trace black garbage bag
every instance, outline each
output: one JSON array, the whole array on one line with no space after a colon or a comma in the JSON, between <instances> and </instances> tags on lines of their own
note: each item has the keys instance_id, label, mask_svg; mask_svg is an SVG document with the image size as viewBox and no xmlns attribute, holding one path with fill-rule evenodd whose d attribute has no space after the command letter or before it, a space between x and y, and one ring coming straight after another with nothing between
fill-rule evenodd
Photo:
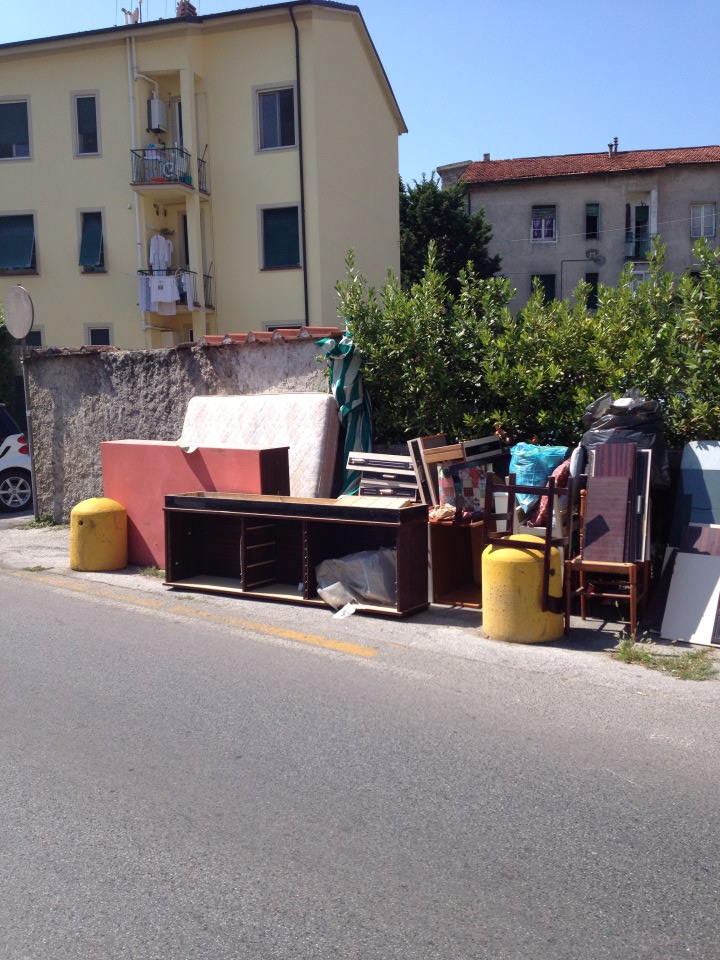
<instances>
[{"instance_id":1,"label":"black garbage bag","mask_svg":"<svg viewBox=\"0 0 720 960\"><path fill-rule=\"evenodd\" d=\"M582 420L585 431L580 442L586 453L604 443L636 443L639 449L652 449L651 491L668 490L671 484L662 417L658 401L645 399L634 387L616 400L611 393L605 393L586 408Z\"/></svg>"}]
</instances>

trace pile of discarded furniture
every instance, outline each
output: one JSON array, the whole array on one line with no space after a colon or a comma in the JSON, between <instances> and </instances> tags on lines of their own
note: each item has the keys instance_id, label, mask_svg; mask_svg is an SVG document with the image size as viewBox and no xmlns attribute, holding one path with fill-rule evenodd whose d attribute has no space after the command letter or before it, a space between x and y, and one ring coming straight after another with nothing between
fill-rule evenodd
<instances>
[{"instance_id":1,"label":"pile of discarded furniture","mask_svg":"<svg viewBox=\"0 0 720 960\"><path fill-rule=\"evenodd\" d=\"M655 491L670 489L667 459L657 405L632 391L624 398L605 395L587 409L581 440L573 447L509 443L497 435L450 443L444 434L410 439L406 452L351 451L340 465L338 406L333 396L318 393L192 398L178 441L126 440L101 443L104 495L122 504L127 514L129 563L162 567L170 587L401 615L423 610L431 603L483 608L483 554L499 549L536 552L543 564L536 610L560 616L567 632L572 614L625 622L633 635L643 628L670 639L720 644L720 442L687 445L683 457L669 546L658 563L651 508ZM351 480L356 494L336 496Z\"/></svg>"}]
</instances>

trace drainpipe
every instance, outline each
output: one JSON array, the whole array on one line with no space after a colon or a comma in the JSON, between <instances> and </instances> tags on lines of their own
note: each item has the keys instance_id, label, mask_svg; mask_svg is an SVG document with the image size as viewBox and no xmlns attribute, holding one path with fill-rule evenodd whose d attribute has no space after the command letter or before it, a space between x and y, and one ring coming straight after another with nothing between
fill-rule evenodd
<instances>
[{"instance_id":1,"label":"drainpipe","mask_svg":"<svg viewBox=\"0 0 720 960\"><path fill-rule=\"evenodd\" d=\"M135 123L135 109L133 81L136 75L135 64L135 50L134 37L126 39L127 51L129 98L129 109L131 132L131 148L134 152L137 148L137 143ZM136 233L136 247L137 271L143 270L143 247L141 233L138 194L133 192ZM141 328L144 332L147 328L145 322L145 313L138 304L139 319Z\"/></svg>"},{"instance_id":2,"label":"drainpipe","mask_svg":"<svg viewBox=\"0 0 720 960\"><path fill-rule=\"evenodd\" d=\"M300 53L299 32L293 9L289 5L288 10L293 25L295 40L295 57L297 101L299 174L300 186L300 214L301 246L303 270L304 300L304 315L303 326L309 326L309 305L308 268L306 244L305 197L303 146L302 107L300 66Z\"/></svg>"}]
</instances>

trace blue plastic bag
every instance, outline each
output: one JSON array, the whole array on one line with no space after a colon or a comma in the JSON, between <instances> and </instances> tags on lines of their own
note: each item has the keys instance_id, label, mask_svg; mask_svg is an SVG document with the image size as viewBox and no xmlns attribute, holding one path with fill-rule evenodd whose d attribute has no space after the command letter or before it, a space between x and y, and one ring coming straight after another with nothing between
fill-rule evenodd
<instances>
[{"instance_id":1,"label":"blue plastic bag","mask_svg":"<svg viewBox=\"0 0 720 960\"><path fill-rule=\"evenodd\" d=\"M565 446L539 446L534 444L521 442L511 448L511 456L509 472L515 475L515 480L518 485L545 486L549 478L557 466L567 459L569 449ZM518 494L515 501L522 507L527 515L539 500L539 496L528 494Z\"/></svg>"}]
</instances>

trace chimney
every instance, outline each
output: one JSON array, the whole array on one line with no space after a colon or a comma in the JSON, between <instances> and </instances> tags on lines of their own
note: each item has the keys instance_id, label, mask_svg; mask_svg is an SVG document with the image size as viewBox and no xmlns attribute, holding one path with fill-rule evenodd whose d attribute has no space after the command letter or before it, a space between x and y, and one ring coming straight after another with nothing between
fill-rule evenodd
<instances>
[{"instance_id":1,"label":"chimney","mask_svg":"<svg viewBox=\"0 0 720 960\"><path fill-rule=\"evenodd\" d=\"M194 5L188 0L179 0L176 9L176 18L189 17L197 17L197 11Z\"/></svg>"},{"instance_id":2,"label":"chimney","mask_svg":"<svg viewBox=\"0 0 720 960\"><path fill-rule=\"evenodd\" d=\"M484 153L483 158L483 162L489 162L490 160L490 153Z\"/></svg>"},{"instance_id":3,"label":"chimney","mask_svg":"<svg viewBox=\"0 0 720 960\"><path fill-rule=\"evenodd\" d=\"M613 145L614 147L614 151L613 149L614 154L618 154L618 137L614 137Z\"/></svg>"}]
</instances>

